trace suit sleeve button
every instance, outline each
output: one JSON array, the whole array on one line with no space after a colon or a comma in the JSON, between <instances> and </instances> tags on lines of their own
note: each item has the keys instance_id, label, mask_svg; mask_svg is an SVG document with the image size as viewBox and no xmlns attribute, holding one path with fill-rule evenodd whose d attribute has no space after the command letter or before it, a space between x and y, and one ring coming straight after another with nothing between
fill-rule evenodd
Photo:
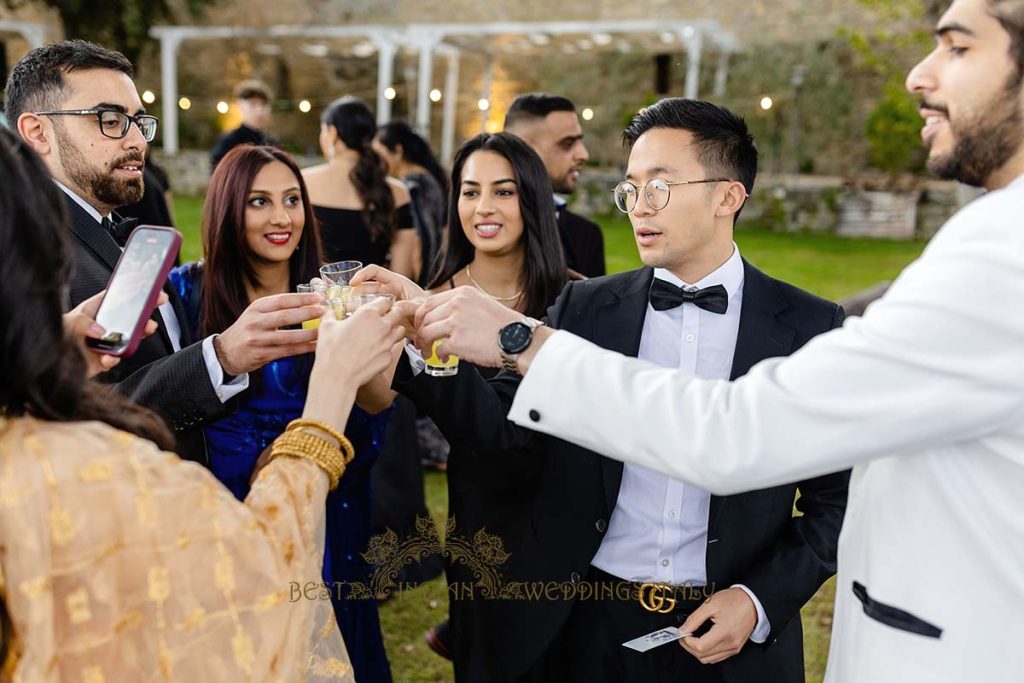
<instances>
[{"instance_id":1,"label":"suit sleeve button","mask_svg":"<svg viewBox=\"0 0 1024 683\"><path fill-rule=\"evenodd\" d=\"M579 583L581 578L579 573L573 571L570 575L570 580L573 584L577 584Z\"/></svg>"},{"instance_id":2,"label":"suit sleeve button","mask_svg":"<svg viewBox=\"0 0 1024 683\"><path fill-rule=\"evenodd\" d=\"M536 422L540 422L540 413L535 410L530 410L528 415L531 421Z\"/></svg>"},{"instance_id":3,"label":"suit sleeve button","mask_svg":"<svg viewBox=\"0 0 1024 683\"><path fill-rule=\"evenodd\" d=\"M603 519L598 519L595 524L595 528L596 528L598 532L603 533L607 530L607 522Z\"/></svg>"}]
</instances>

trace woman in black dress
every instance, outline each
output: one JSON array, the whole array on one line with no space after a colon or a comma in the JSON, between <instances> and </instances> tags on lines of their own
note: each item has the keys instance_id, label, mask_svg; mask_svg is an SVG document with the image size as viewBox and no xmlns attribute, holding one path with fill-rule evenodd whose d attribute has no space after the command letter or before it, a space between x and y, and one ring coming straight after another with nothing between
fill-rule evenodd
<instances>
[{"instance_id":1,"label":"woman in black dress","mask_svg":"<svg viewBox=\"0 0 1024 683\"><path fill-rule=\"evenodd\" d=\"M448 236L430 283L430 294L461 286L470 286L526 316L541 319L570 278L561 250L550 183L542 160L526 143L512 134L482 134L464 143L453 163ZM489 445L498 439L481 438L472 421L472 408L458 407L461 397L473 394L459 390L464 383L481 382L496 372L463 362L455 377L431 377L413 372L411 364L403 358L397 369L393 386L433 419L451 445L448 466L449 533L471 542L481 530L501 539L505 551L513 554L526 529L543 463L515 444L500 448ZM427 632L428 644L440 654L453 658L456 681L506 681L506 665L500 660L494 639L502 627L495 613L496 603L477 590L463 590L478 580L471 568L452 554L447 569L447 580L459 589L449 591L449 622ZM372 268L357 276L357 281L377 279L406 299L415 299L424 293L413 283Z\"/></svg>"},{"instance_id":2,"label":"woman in black dress","mask_svg":"<svg viewBox=\"0 0 1024 683\"><path fill-rule=\"evenodd\" d=\"M397 121L380 126L372 146L385 162L390 175L400 179L405 183L410 193L414 223L421 243L421 261L420 276L415 280L422 285L426 285L431 272L430 268L440 248L446 220L447 205L446 196L448 184L446 174L431 149L428 142L415 132L408 123Z\"/></svg>"},{"instance_id":3,"label":"woman in black dress","mask_svg":"<svg viewBox=\"0 0 1024 683\"><path fill-rule=\"evenodd\" d=\"M416 277L420 248L413 222L408 191L400 181L388 178L383 162L372 147L376 126L372 112L364 102L354 97L345 97L335 101L326 108L321 117L320 145L327 162L304 170L303 174L321 233L324 256L327 261L356 260L366 265L378 264L411 278Z\"/></svg>"}]
</instances>

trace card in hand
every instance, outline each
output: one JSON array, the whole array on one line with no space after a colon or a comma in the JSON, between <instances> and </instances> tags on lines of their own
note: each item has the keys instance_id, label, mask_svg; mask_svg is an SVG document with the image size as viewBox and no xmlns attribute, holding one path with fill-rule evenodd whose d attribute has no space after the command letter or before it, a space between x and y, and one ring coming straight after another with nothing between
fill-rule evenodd
<instances>
[{"instance_id":1,"label":"card in hand","mask_svg":"<svg viewBox=\"0 0 1024 683\"><path fill-rule=\"evenodd\" d=\"M674 642L682 638L690 636L694 634L680 632L676 627L667 627L623 643L624 646L639 652L645 652L669 642Z\"/></svg>"}]
</instances>

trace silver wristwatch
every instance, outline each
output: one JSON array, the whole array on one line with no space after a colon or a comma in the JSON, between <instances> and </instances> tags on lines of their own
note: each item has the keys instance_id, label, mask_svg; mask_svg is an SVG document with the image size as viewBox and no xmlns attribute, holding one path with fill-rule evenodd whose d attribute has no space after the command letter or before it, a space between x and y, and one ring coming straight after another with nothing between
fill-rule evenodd
<instances>
[{"instance_id":1,"label":"silver wristwatch","mask_svg":"<svg viewBox=\"0 0 1024 683\"><path fill-rule=\"evenodd\" d=\"M517 359L519 355L529 347L532 342L534 331L545 323L525 316L521 321L517 321L503 327L498 334L498 345L503 369L518 374Z\"/></svg>"}]
</instances>

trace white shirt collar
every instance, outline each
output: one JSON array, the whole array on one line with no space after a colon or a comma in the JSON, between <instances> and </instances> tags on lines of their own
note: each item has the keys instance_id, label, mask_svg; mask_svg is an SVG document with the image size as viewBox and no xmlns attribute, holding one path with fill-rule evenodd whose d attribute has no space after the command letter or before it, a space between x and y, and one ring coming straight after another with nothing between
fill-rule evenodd
<instances>
[{"instance_id":1,"label":"white shirt collar","mask_svg":"<svg viewBox=\"0 0 1024 683\"><path fill-rule=\"evenodd\" d=\"M102 223L103 217L96 209L77 194L59 181L55 179L53 180L58 186L65 193L88 213L98 223Z\"/></svg>"},{"instance_id":2,"label":"white shirt collar","mask_svg":"<svg viewBox=\"0 0 1024 683\"><path fill-rule=\"evenodd\" d=\"M556 210L560 210L567 205L567 200L559 195L555 194L553 198L556 208Z\"/></svg>"},{"instance_id":3,"label":"white shirt collar","mask_svg":"<svg viewBox=\"0 0 1024 683\"><path fill-rule=\"evenodd\" d=\"M666 269L662 268L655 268L654 277L687 289L694 288L702 289L709 286L720 284L725 287L731 301L740 290L744 280L744 269L738 246L733 242L733 252L729 259L723 264L695 284L687 283Z\"/></svg>"}]
</instances>

